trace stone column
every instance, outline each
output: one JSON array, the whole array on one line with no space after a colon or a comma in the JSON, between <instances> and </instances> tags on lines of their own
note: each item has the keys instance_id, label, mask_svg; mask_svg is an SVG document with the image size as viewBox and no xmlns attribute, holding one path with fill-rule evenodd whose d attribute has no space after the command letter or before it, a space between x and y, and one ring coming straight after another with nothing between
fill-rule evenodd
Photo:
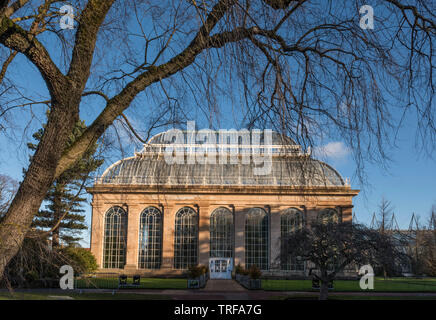
<instances>
[{"instance_id":1,"label":"stone column","mask_svg":"<svg viewBox=\"0 0 436 320\"><path fill-rule=\"evenodd\" d=\"M91 235L91 239L90 244L91 252L95 257L99 268L103 268L103 256L104 234L104 217L105 213L109 207L93 201L92 206L92 212Z\"/></svg>"},{"instance_id":2,"label":"stone column","mask_svg":"<svg viewBox=\"0 0 436 320\"><path fill-rule=\"evenodd\" d=\"M235 267L239 264L243 267L245 267L245 217L246 211L242 209L235 208L235 213L234 211L235 217L234 216L235 230Z\"/></svg>"},{"instance_id":3,"label":"stone column","mask_svg":"<svg viewBox=\"0 0 436 320\"><path fill-rule=\"evenodd\" d=\"M318 216L319 211L323 209L321 209L312 207L308 207L307 209L306 207L306 221L305 219L306 226L308 226L312 225L312 223L316 221Z\"/></svg>"},{"instance_id":4,"label":"stone column","mask_svg":"<svg viewBox=\"0 0 436 320\"><path fill-rule=\"evenodd\" d=\"M128 227L127 235L127 239L126 262L125 269L134 270L138 269L138 256L139 240L140 216L142 207L138 205L128 205L128 212L127 229Z\"/></svg>"},{"instance_id":5,"label":"stone column","mask_svg":"<svg viewBox=\"0 0 436 320\"><path fill-rule=\"evenodd\" d=\"M173 206L164 206L163 211L163 226L162 249L162 262L161 269L173 269L174 265L174 240L175 222L175 218L176 208Z\"/></svg>"},{"instance_id":6,"label":"stone column","mask_svg":"<svg viewBox=\"0 0 436 320\"><path fill-rule=\"evenodd\" d=\"M210 209L208 205L204 205L200 204L199 207L199 264L203 265L208 266L209 262L210 252Z\"/></svg>"},{"instance_id":7,"label":"stone column","mask_svg":"<svg viewBox=\"0 0 436 320\"><path fill-rule=\"evenodd\" d=\"M304 205L303 205L299 208L302 212L302 227L305 227L306 226L308 222L307 207Z\"/></svg>"},{"instance_id":8,"label":"stone column","mask_svg":"<svg viewBox=\"0 0 436 320\"><path fill-rule=\"evenodd\" d=\"M280 239L281 235L281 229L280 222L281 224L280 215L280 210L273 210L270 215L270 256L269 254L270 260L270 269L273 270L279 269L280 263L280 259L281 243Z\"/></svg>"},{"instance_id":9,"label":"stone column","mask_svg":"<svg viewBox=\"0 0 436 320\"><path fill-rule=\"evenodd\" d=\"M345 206L341 207L342 215L342 221L345 222L351 222L352 220L353 211L352 213L353 205L347 205L349 206Z\"/></svg>"}]
</instances>

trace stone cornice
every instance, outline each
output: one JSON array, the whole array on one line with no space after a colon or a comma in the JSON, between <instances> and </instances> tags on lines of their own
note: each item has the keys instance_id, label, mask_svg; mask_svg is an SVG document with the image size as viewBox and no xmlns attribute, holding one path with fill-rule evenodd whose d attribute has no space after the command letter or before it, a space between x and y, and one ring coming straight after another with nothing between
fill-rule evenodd
<instances>
[{"instance_id":1,"label":"stone cornice","mask_svg":"<svg viewBox=\"0 0 436 320\"><path fill-rule=\"evenodd\" d=\"M303 195L307 196L326 195L331 195L356 196L360 190L352 189L348 186L334 186L292 187L270 186L261 187L257 186L179 186L163 186L110 184L97 184L92 187L87 188L87 191L92 194L111 194L115 193L128 194L126 193L135 194L139 193L142 194L220 194L257 195Z\"/></svg>"}]
</instances>

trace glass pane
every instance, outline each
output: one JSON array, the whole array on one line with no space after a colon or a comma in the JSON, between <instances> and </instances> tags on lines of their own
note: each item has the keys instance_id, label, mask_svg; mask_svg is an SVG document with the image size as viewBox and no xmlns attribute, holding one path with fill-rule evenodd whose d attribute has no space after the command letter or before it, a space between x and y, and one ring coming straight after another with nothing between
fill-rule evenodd
<instances>
[{"instance_id":1,"label":"glass pane","mask_svg":"<svg viewBox=\"0 0 436 320\"><path fill-rule=\"evenodd\" d=\"M229 258L233 257L234 240L234 236L233 234L234 230L233 215L231 211L225 208L218 208L211 214L210 221L210 257L214 258L217 257L224 257Z\"/></svg>"},{"instance_id":2,"label":"glass pane","mask_svg":"<svg viewBox=\"0 0 436 320\"><path fill-rule=\"evenodd\" d=\"M302 217L302 212L299 210L294 208L290 208L281 213L281 237L283 240L281 244L281 250L286 252L288 244L286 241L286 237L301 228L303 224ZM289 271L304 271L304 262L299 260L295 257L288 255L284 261L281 261L281 269Z\"/></svg>"},{"instance_id":3,"label":"glass pane","mask_svg":"<svg viewBox=\"0 0 436 320\"><path fill-rule=\"evenodd\" d=\"M138 260L139 264L139 268L152 269L159 269L161 265L161 261L162 241L161 236L162 222L161 213L156 207L148 207L141 213L140 222L139 247L139 255Z\"/></svg>"},{"instance_id":4,"label":"glass pane","mask_svg":"<svg viewBox=\"0 0 436 320\"><path fill-rule=\"evenodd\" d=\"M198 264L198 215L191 207L185 207L176 212L175 223L174 255L174 269L185 269Z\"/></svg>"},{"instance_id":5,"label":"glass pane","mask_svg":"<svg viewBox=\"0 0 436 320\"><path fill-rule=\"evenodd\" d=\"M269 266L269 225L268 216L264 210L260 208L251 208L246 215L245 228L245 262L246 268L250 268L254 264L262 270L268 270Z\"/></svg>"},{"instance_id":6,"label":"glass pane","mask_svg":"<svg viewBox=\"0 0 436 320\"><path fill-rule=\"evenodd\" d=\"M115 206L108 210L105 216L105 221L103 261L103 268L123 268L125 264L126 256L127 228L127 213L121 207Z\"/></svg>"}]
</instances>

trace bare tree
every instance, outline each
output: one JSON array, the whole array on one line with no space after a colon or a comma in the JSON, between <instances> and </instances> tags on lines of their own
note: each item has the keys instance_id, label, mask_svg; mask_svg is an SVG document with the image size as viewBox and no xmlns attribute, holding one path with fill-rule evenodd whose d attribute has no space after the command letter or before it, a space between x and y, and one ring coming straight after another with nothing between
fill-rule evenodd
<instances>
[{"instance_id":1,"label":"bare tree","mask_svg":"<svg viewBox=\"0 0 436 320\"><path fill-rule=\"evenodd\" d=\"M0 221L7 211L9 207L11 202L13 199L18 188L18 182L13 179L9 176L0 174Z\"/></svg>"},{"instance_id":2,"label":"bare tree","mask_svg":"<svg viewBox=\"0 0 436 320\"><path fill-rule=\"evenodd\" d=\"M404 0L380 0L375 19L375 30L362 30L359 25L361 6L365 4L364 0L342 1L276 0L152 1L80 0L75 2L76 29L67 31L59 30L60 0L16 0L0 2L0 42L2 46L3 67L1 73L3 90L0 122L13 112L21 111L30 117L33 105L49 108L45 131L18 191L0 227L0 274L19 248L34 216L54 179L71 166L115 123L121 121L127 126L127 110L146 110L155 117L166 108L164 123L177 122L199 111L213 127L217 122L211 117L222 109L217 104L225 99L232 102L233 112L246 127L268 126L286 133L304 146L312 145L315 138L342 137L353 150L359 169L368 160L386 159L386 147L391 127L397 128L402 124L391 121L392 103L405 113L414 108L418 119L417 133L430 151L436 136L434 113L433 40L435 32L435 17L426 0L414 0L410 5ZM41 75L39 81L45 85L47 93L32 93L19 78L8 72L18 57L29 62ZM75 144L65 149L67 140L81 112L93 113L93 121Z\"/></svg>"},{"instance_id":3,"label":"bare tree","mask_svg":"<svg viewBox=\"0 0 436 320\"><path fill-rule=\"evenodd\" d=\"M391 226L393 222L393 207L392 203L383 196L378 206L379 210L377 214L378 214L378 228L381 233L384 233L391 230Z\"/></svg>"},{"instance_id":4,"label":"bare tree","mask_svg":"<svg viewBox=\"0 0 436 320\"><path fill-rule=\"evenodd\" d=\"M328 296L328 285L332 281L350 264L359 265L371 264L372 266L389 263L392 266L397 263L408 261L408 256L399 249L398 240L387 234L383 234L359 224L353 224L349 222L335 223L330 222L326 223L314 222L310 226L292 233L283 240L287 244L283 253L282 251L281 258L285 261L290 256L297 257L301 260L310 262L314 264L316 270L312 272L313 276L320 281L320 300L325 300Z\"/></svg>"},{"instance_id":5,"label":"bare tree","mask_svg":"<svg viewBox=\"0 0 436 320\"><path fill-rule=\"evenodd\" d=\"M403 240L403 246L406 247L406 242L404 242L407 238L407 234L401 233L398 229L398 225L395 217L393 204L383 196L378 206L379 211L377 213L374 217L376 219L375 224L375 228L378 233L382 236L386 235L391 236L396 235L397 238ZM385 257L381 256L379 260L380 262L379 264L382 268L383 275L385 279L389 276L387 275L395 271L392 267L392 262L389 257Z\"/></svg>"},{"instance_id":6,"label":"bare tree","mask_svg":"<svg viewBox=\"0 0 436 320\"><path fill-rule=\"evenodd\" d=\"M421 250L421 257L423 261L423 271L428 275L432 276L436 276L436 205L433 205L431 209L429 220L428 228L422 228L420 232L419 243L418 243Z\"/></svg>"}]
</instances>

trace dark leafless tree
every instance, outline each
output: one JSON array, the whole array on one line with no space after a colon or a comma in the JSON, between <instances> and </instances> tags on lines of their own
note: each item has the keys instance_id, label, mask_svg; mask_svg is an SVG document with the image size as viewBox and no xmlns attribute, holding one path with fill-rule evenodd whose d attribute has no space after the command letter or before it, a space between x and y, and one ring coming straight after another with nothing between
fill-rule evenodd
<instances>
[{"instance_id":1,"label":"dark leafless tree","mask_svg":"<svg viewBox=\"0 0 436 320\"><path fill-rule=\"evenodd\" d=\"M419 261L422 267L422 272L430 276L436 276L436 205L433 205L429 217L428 222L428 226L426 229L423 225L418 233L417 238L416 245L419 255Z\"/></svg>"},{"instance_id":2,"label":"dark leafless tree","mask_svg":"<svg viewBox=\"0 0 436 320\"><path fill-rule=\"evenodd\" d=\"M0 174L0 221L2 220L1 219L6 213L10 205L10 204L13 199L18 188L18 182L13 179L9 176Z\"/></svg>"},{"instance_id":3,"label":"dark leafless tree","mask_svg":"<svg viewBox=\"0 0 436 320\"><path fill-rule=\"evenodd\" d=\"M349 222L335 223L326 223L314 222L309 226L295 232L283 239L286 249L282 252L281 257L284 261L290 256L297 257L302 260L310 262L314 264L316 270L312 272L313 276L320 281L320 299L325 300L328 296L328 285L332 281L348 266L352 264L359 266L369 264L373 266L389 264L392 268L395 268L395 264L409 262L409 256L401 250L398 240L391 235L387 234L383 234L377 231L358 224L353 224Z\"/></svg>"},{"instance_id":4,"label":"dark leafless tree","mask_svg":"<svg viewBox=\"0 0 436 320\"><path fill-rule=\"evenodd\" d=\"M378 228L381 233L384 233L391 230L391 226L393 222L393 213L394 215L392 203L383 196L378 206L379 210L377 214L378 216Z\"/></svg>"}]
</instances>

